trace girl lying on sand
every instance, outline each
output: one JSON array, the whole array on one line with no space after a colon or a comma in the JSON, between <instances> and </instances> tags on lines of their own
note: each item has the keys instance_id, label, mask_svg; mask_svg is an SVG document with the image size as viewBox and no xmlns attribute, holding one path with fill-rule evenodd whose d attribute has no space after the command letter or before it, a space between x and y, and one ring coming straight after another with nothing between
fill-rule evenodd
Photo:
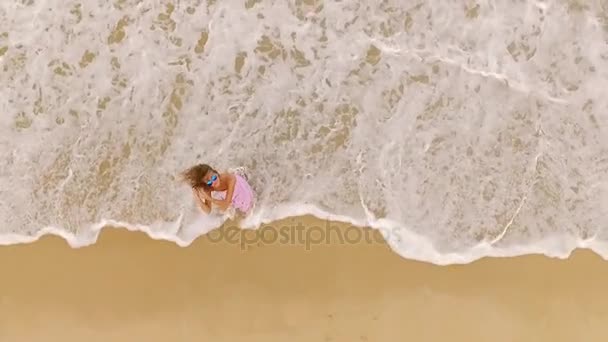
<instances>
[{"instance_id":1,"label":"girl lying on sand","mask_svg":"<svg viewBox=\"0 0 608 342\"><path fill-rule=\"evenodd\" d=\"M183 172L183 178L192 188L193 194L200 208L207 214L211 212L213 204L222 211L229 209L235 209L244 215L248 214L252 208L254 203L254 193L248 182L248 177L243 168L238 168L231 172L219 173L207 164L198 164Z\"/></svg>"}]
</instances>

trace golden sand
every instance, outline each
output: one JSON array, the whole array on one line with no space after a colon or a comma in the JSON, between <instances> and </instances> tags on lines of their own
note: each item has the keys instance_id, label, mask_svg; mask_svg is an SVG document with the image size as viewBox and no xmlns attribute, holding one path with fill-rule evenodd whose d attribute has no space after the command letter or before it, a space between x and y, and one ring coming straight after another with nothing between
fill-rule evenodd
<instances>
[{"instance_id":1,"label":"golden sand","mask_svg":"<svg viewBox=\"0 0 608 342\"><path fill-rule=\"evenodd\" d=\"M319 244L307 249L302 245L264 244L243 249L238 245L201 238L186 248L121 229L105 229L96 245L72 250L61 238L47 237L33 244L0 247L0 268L3 274L0 284L0 341L307 341L509 341L607 341L608 336L608 262L588 251L579 251L567 260L552 259L541 256L483 259L468 265L438 266L403 259L382 243ZM307 226L323 223L310 217L294 218Z\"/></svg>"}]
</instances>

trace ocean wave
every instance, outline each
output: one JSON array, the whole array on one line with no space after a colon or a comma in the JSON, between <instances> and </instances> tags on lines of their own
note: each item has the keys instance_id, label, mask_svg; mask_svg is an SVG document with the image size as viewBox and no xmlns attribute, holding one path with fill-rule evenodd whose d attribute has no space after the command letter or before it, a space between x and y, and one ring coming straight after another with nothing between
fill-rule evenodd
<instances>
[{"instance_id":1,"label":"ocean wave","mask_svg":"<svg viewBox=\"0 0 608 342\"><path fill-rule=\"evenodd\" d=\"M407 4L397 0L366 2L209 1L196 3L86 3L52 0L43 2L8 2L0 6L0 83L6 85L0 103L0 217L0 233L6 244L33 241L46 234L62 236L72 247L94 243L102 227L115 224L184 246L225 222L223 217L202 219L186 187L175 178L182 170L201 161L221 170L243 165L249 169L259 205L242 226L252 228L283 217L306 214L381 230L394 251L405 257L441 263L467 262L482 256L506 256L526 252L563 256L576 247L592 246L601 252L608 235L608 101L604 93L608 85L603 9L599 3L579 8L568 4L500 1L466 7L456 2Z\"/></svg>"},{"instance_id":2,"label":"ocean wave","mask_svg":"<svg viewBox=\"0 0 608 342\"><path fill-rule=\"evenodd\" d=\"M201 216L195 223L179 229L179 222L167 223L159 223L151 226L137 225L111 220L103 220L87 229L87 234L79 236L57 227L45 227L32 236L13 234L0 236L0 246L34 243L47 235L61 237L72 248L81 248L93 245L97 242L104 229L125 229L129 231L145 233L149 238L171 242L180 247L188 247L195 241L228 224L233 228L245 230L259 230L269 226L276 227L291 228L295 227L293 222L281 222L281 220L299 220L309 215L316 219L306 221L307 225L297 224L305 230L320 226L319 220L325 220L326 224L337 222L347 225L332 228L334 233L351 228L362 230L368 228L380 231L383 240L361 239L361 234L346 243L350 244L376 242L386 243L400 256L407 259L431 263L438 265L467 264L486 257L514 257L532 254L541 254L549 257L565 259L576 249L590 249L605 259L608 258L608 243L603 243L594 238L582 239L571 236L549 236L528 245L516 245L505 247L497 247L491 242L483 242L466 250L458 252L443 253L433 246L432 241L405 228L400 227L398 223L381 220L366 223L340 216L330 214L310 205L292 206L293 210L282 209L284 214L270 217L249 217L241 222L228 222L228 216L222 215ZM297 242L308 249L313 245L332 242L333 238L318 235L321 230L315 230L310 234L318 234L314 238L310 235L303 235ZM272 239L266 239L260 236L245 238L235 235L230 242L239 244L241 248L251 244L258 246L265 243L273 243ZM341 235L340 242L345 243L346 237ZM275 228L275 235L280 230Z\"/></svg>"}]
</instances>

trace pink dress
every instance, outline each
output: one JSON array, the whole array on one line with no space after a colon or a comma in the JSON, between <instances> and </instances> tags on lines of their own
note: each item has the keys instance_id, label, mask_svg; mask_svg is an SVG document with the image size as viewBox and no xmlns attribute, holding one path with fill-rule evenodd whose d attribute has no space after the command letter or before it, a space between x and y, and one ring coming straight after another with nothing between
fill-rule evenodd
<instances>
[{"instance_id":1,"label":"pink dress","mask_svg":"<svg viewBox=\"0 0 608 342\"><path fill-rule=\"evenodd\" d=\"M231 203L234 208L240 211L245 214L249 212L253 206L254 202L254 193L246 178L240 174L235 173L236 181L234 189ZM218 191L212 191L212 197L222 200L225 199L226 191L216 192Z\"/></svg>"}]
</instances>

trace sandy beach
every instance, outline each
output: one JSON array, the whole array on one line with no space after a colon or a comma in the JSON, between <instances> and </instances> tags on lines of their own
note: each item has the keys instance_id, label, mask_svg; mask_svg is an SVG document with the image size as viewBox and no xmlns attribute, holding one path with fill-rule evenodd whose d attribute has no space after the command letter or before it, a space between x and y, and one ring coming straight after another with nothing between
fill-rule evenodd
<instances>
[{"instance_id":1,"label":"sandy beach","mask_svg":"<svg viewBox=\"0 0 608 342\"><path fill-rule=\"evenodd\" d=\"M593 253L585 251L576 252L567 261L540 256L483 259L468 265L438 266L403 259L379 241L341 243L335 240L306 247L300 243L263 243L244 246L203 236L186 248L123 229L105 229L95 245L74 250L58 237L46 237L32 244L0 247L0 268L4 271L0 287L0 341L350 341L606 341L608 321L608 263ZM324 223L310 216L285 220L291 224L297 221L308 227Z\"/></svg>"},{"instance_id":2,"label":"sandy beach","mask_svg":"<svg viewBox=\"0 0 608 342\"><path fill-rule=\"evenodd\" d=\"M608 1L452 1L352 0L60 1L2 1L0 9L0 235L0 342L170 342L174 341L251 342L585 342L608 342ZM297 216L273 223L274 229L242 230L224 224L223 203L214 202L214 214L202 216L191 186L206 185L212 174L202 165L186 183L181 177L188 168L205 164L219 176L208 188L234 208L245 210L242 227L253 227L280 218ZM325 221L300 214L372 225L391 236L387 245L379 231L330 222L332 238ZM520 257L486 258L467 264L444 265L483 256L510 255L527 251L539 253ZM570 246L592 246L597 253L579 249L563 260L546 256L564 255ZM246 177L235 179L225 173L235 171ZM100 224L119 226L104 228L95 243ZM57 233L26 244L45 232Z\"/></svg>"}]
</instances>

